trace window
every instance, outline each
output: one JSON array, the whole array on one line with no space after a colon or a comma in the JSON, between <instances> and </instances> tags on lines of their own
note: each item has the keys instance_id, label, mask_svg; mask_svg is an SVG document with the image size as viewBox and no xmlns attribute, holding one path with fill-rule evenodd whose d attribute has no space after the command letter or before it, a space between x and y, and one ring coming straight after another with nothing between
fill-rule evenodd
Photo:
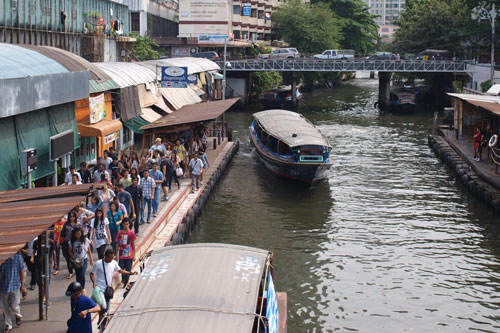
<instances>
[{"instance_id":1,"label":"window","mask_svg":"<svg viewBox=\"0 0 500 333\"><path fill-rule=\"evenodd\" d=\"M258 18L260 19L264 19L264 11L258 11Z\"/></svg>"},{"instance_id":2,"label":"window","mask_svg":"<svg viewBox=\"0 0 500 333\"><path fill-rule=\"evenodd\" d=\"M130 13L131 23L131 31L138 32L140 31L140 18L139 13Z\"/></svg>"},{"instance_id":3,"label":"window","mask_svg":"<svg viewBox=\"0 0 500 333\"><path fill-rule=\"evenodd\" d=\"M257 17L257 9L253 9L252 7L251 12L251 17Z\"/></svg>"},{"instance_id":4,"label":"window","mask_svg":"<svg viewBox=\"0 0 500 333\"><path fill-rule=\"evenodd\" d=\"M233 5L233 14L238 15L240 15L240 5Z\"/></svg>"},{"instance_id":5,"label":"window","mask_svg":"<svg viewBox=\"0 0 500 333\"><path fill-rule=\"evenodd\" d=\"M234 38L235 39L241 39L241 35L239 30L233 30Z\"/></svg>"}]
</instances>

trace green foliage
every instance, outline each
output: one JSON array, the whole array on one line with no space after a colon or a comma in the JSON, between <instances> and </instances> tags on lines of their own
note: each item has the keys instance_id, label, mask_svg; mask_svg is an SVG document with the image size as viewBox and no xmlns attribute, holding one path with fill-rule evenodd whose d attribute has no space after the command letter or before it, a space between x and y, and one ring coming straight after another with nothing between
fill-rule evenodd
<instances>
[{"instance_id":1,"label":"green foliage","mask_svg":"<svg viewBox=\"0 0 500 333\"><path fill-rule=\"evenodd\" d=\"M342 34L344 37L340 42L343 49L353 49L357 54L364 55L372 53L375 47L375 43L378 39L378 27L374 20L376 16L369 13L369 7L361 0L312 0L312 3L318 3L323 2L328 4L338 19Z\"/></svg>"},{"instance_id":2,"label":"green foliage","mask_svg":"<svg viewBox=\"0 0 500 333\"><path fill-rule=\"evenodd\" d=\"M268 54L272 52L272 48L270 47L268 47L262 44L259 44L258 46L258 50L260 54Z\"/></svg>"},{"instance_id":3,"label":"green foliage","mask_svg":"<svg viewBox=\"0 0 500 333\"><path fill-rule=\"evenodd\" d=\"M131 32L130 36L136 38L136 42L132 43L132 53L135 58L140 61L147 60L153 60L159 58L159 52L152 48L159 48L159 45L155 43L155 41L148 36L138 36Z\"/></svg>"},{"instance_id":4,"label":"green foliage","mask_svg":"<svg viewBox=\"0 0 500 333\"><path fill-rule=\"evenodd\" d=\"M282 80L281 75L277 72L271 71L273 72L255 72L251 74L251 77L253 89L256 93L259 99L264 91L278 87Z\"/></svg>"},{"instance_id":5,"label":"green foliage","mask_svg":"<svg viewBox=\"0 0 500 333\"><path fill-rule=\"evenodd\" d=\"M248 52L249 56L254 57L258 56L259 52L259 48L255 46L253 47L248 49Z\"/></svg>"},{"instance_id":6,"label":"green foliage","mask_svg":"<svg viewBox=\"0 0 500 333\"><path fill-rule=\"evenodd\" d=\"M334 49L339 47L339 43L343 38L339 21L333 12L327 4L320 3L309 5L303 4L296 0L292 0L288 3L282 5L278 11L273 14L273 31L281 38L292 46L297 48L301 52L307 54L323 52L326 49Z\"/></svg>"},{"instance_id":7,"label":"green foliage","mask_svg":"<svg viewBox=\"0 0 500 333\"><path fill-rule=\"evenodd\" d=\"M488 80L481 83L481 88L482 92L486 92L487 91L491 88L493 84L491 80Z\"/></svg>"},{"instance_id":8,"label":"green foliage","mask_svg":"<svg viewBox=\"0 0 500 333\"><path fill-rule=\"evenodd\" d=\"M476 39L485 32L485 26L479 25L471 19L471 11L473 7L477 5L478 1L474 0L412 0L407 2L405 11L400 14L399 27L395 34L395 39L393 43L393 50L400 53L411 52L417 53L427 48L444 49L449 50L452 55L454 50L457 55L461 50L460 43Z\"/></svg>"}]
</instances>

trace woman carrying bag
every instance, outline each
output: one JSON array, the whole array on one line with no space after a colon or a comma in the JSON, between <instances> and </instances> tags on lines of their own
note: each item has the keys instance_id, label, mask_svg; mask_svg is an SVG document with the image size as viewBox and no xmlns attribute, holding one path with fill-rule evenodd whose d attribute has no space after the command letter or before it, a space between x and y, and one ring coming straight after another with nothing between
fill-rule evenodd
<instances>
[{"instance_id":1,"label":"woman carrying bag","mask_svg":"<svg viewBox=\"0 0 500 333\"><path fill-rule=\"evenodd\" d=\"M113 249L117 248L116 247L116 236L120 228L121 221L123 220L123 215L119 208L118 203L117 205L115 201L110 204L110 210L108 210L107 214L109 222L109 228L111 235L111 244Z\"/></svg>"},{"instance_id":2,"label":"woman carrying bag","mask_svg":"<svg viewBox=\"0 0 500 333\"><path fill-rule=\"evenodd\" d=\"M92 229L91 227L90 235L89 239L93 240L93 244L96 248L99 259L103 259L105 250L107 245L111 243L111 233L109 227L109 222L108 218L104 216L102 209L98 208L96 211L95 216L91 223Z\"/></svg>"},{"instance_id":3,"label":"woman carrying bag","mask_svg":"<svg viewBox=\"0 0 500 333\"><path fill-rule=\"evenodd\" d=\"M71 240L72 231L77 225L77 216L75 211L70 211L67 216L67 220L63 227L61 232L55 242L60 242L61 237L64 241L62 243L62 252L67 264L68 274L67 279L71 279L73 276L73 266L71 262L71 257L69 253L69 244Z\"/></svg>"}]
</instances>

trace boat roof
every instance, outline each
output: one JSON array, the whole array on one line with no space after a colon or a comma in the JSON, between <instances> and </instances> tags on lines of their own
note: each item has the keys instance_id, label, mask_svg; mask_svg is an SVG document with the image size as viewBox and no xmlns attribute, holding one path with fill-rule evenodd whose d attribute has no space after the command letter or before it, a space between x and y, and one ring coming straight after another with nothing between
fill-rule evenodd
<instances>
[{"instance_id":1,"label":"boat roof","mask_svg":"<svg viewBox=\"0 0 500 333\"><path fill-rule=\"evenodd\" d=\"M259 123L266 132L283 142L292 148L295 147L307 145L316 145L330 147L332 146L326 137L310 122L300 114L295 112L277 109L258 112L253 115L254 119Z\"/></svg>"},{"instance_id":2,"label":"boat roof","mask_svg":"<svg viewBox=\"0 0 500 333\"><path fill-rule=\"evenodd\" d=\"M171 246L154 251L141 276L114 315L106 331L111 332L159 332L167 330L173 332L251 332L254 322L261 279L266 268L266 261L270 252L262 249L236 245L210 244L191 244Z\"/></svg>"}]
</instances>

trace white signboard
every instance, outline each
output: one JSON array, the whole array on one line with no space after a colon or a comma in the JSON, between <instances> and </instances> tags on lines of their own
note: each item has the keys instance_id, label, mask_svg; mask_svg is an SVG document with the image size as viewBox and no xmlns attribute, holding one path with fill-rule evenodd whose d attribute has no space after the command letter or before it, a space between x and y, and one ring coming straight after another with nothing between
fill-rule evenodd
<instances>
[{"instance_id":1,"label":"white signboard","mask_svg":"<svg viewBox=\"0 0 500 333\"><path fill-rule=\"evenodd\" d=\"M89 97L90 122L91 123L96 123L103 119L106 115L105 104L105 98L104 93L94 97Z\"/></svg>"},{"instance_id":2,"label":"white signboard","mask_svg":"<svg viewBox=\"0 0 500 333\"><path fill-rule=\"evenodd\" d=\"M184 0L179 2L179 37L196 37L199 33L208 34L227 34L229 30L229 6L227 0Z\"/></svg>"}]
</instances>

